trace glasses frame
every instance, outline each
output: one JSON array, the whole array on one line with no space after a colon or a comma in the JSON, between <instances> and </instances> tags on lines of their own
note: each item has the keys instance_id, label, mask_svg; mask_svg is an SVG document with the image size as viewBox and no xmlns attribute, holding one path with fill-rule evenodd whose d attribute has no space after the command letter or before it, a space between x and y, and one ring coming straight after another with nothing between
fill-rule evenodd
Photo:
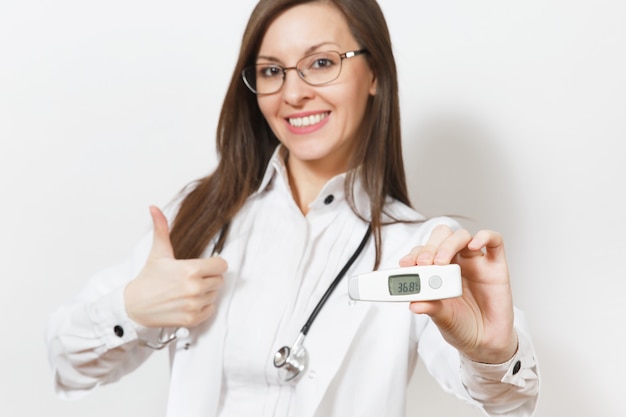
<instances>
[{"instance_id":1,"label":"glasses frame","mask_svg":"<svg viewBox=\"0 0 626 417\"><path fill-rule=\"evenodd\" d=\"M251 92L257 95L267 95L274 94L281 90L281 89L284 84L287 73L290 70L295 70L301 80L312 86L320 86L329 84L335 81L340 76L343 65L342 66L344 60L370 52L366 49L360 49L358 50L353 50L342 53L333 50L316 52L303 57L297 62L295 66L289 67L284 67L278 64L272 64L273 67L279 68L282 72L282 77L280 86L274 91L270 92L258 93L257 91L251 84L246 77L246 72L253 68L256 68L259 64L252 65L244 68L241 73L242 79L244 83ZM321 54L324 53L336 53L340 56L339 70L336 76L331 80L320 83L313 83L307 80L302 72L298 67L304 60L314 55Z\"/></svg>"}]
</instances>

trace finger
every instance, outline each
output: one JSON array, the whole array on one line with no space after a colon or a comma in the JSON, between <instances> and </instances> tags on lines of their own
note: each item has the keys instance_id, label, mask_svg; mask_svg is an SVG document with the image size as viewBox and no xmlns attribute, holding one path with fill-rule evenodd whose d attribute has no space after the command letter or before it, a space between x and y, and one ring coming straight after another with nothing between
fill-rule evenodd
<instances>
[{"instance_id":1,"label":"finger","mask_svg":"<svg viewBox=\"0 0 626 417\"><path fill-rule=\"evenodd\" d=\"M214 256L209 258L190 259L182 261L186 266L187 270L186 271L188 276L203 278L209 278L223 274L227 269L227 263L222 257Z\"/></svg>"},{"instance_id":2,"label":"finger","mask_svg":"<svg viewBox=\"0 0 626 417\"><path fill-rule=\"evenodd\" d=\"M202 323L212 316L215 312L216 308L215 304L211 303L210 304L197 306L187 309L189 310L181 314L180 319L176 321L176 325L188 328L192 328Z\"/></svg>"},{"instance_id":3,"label":"finger","mask_svg":"<svg viewBox=\"0 0 626 417\"><path fill-rule=\"evenodd\" d=\"M197 278L186 280L176 290L175 302L179 303L181 310L189 312L196 312L202 307L215 301L219 293L224 281L221 275L205 279Z\"/></svg>"},{"instance_id":4,"label":"finger","mask_svg":"<svg viewBox=\"0 0 626 417\"><path fill-rule=\"evenodd\" d=\"M427 314L432 318L436 317L443 310L444 306L441 300L437 300L433 301L429 301L409 302L409 308L413 313L418 314Z\"/></svg>"},{"instance_id":5,"label":"finger","mask_svg":"<svg viewBox=\"0 0 626 417\"><path fill-rule=\"evenodd\" d=\"M488 230L480 230L468 245L468 249L472 251L484 251L485 255L491 260L497 260L505 257L504 244L502 235L496 232Z\"/></svg>"},{"instance_id":6,"label":"finger","mask_svg":"<svg viewBox=\"0 0 626 417\"><path fill-rule=\"evenodd\" d=\"M155 206L151 206L149 208L153 223L153 242L151 252L151 256L162 258L174 258L174 251L170 239L168 222L161 210Z\"/></svg>"},{"instance_id":7,"label":"finger","mask_svg":"<svg viewBox=\"0 0 626 417\"><path fill-rule=\"evenodd\" d=\"M432 264L436 252L439 245L453 232L447 225L437 225L432 231L426 244L414 247L409 253L400 259L399 264L400 266L427 265Z\"/></svg>"},{"instance_id":8,"label":"finger","mask_svg":"<svg viewBox=\"0 0 626 417\"><path fill-rule=\"evenodd\" d=\"M212 271L214 271L218 274L222 274L226 272L228 268L228 264L227 264L226 260L218 256L213 256L207 259L207 263L211 270Z\"/></svg>"},{"instance_id":9,"label":"finger","mask_svg":"<svg viewBox=\"0 0 626 417\"><path fill-rule=\"evenodd\" d=\"M452 262L453 258L460 252L464 251L472 238L471 233L464 229L457 230L440 244L435 254L433 263L439 265L446 265Z\"/></svg>"},{"instance_id":10,"label":"finger","mask_svg":"<svg viewBox=\"0 0 626 417\"><path fill-rule=\"evenodd\" d=\"M215 304L220 294L220 291L214 290L208 292L204 294L203 299L203 300L205 307L212 304Z\"/></svg>"},{"instance_id":11,"label":"finger","mask_svg":"<svg viewBox=\"0 0 626 417\"><path fill-rule=\"evenodd\" d=\"M437 254L443 242L453 235L453 231L449 226L441 224L435 227L432 231L430 237L417 256L417 265L432 265Z\"/></svg>"},{"instance_id":12,"label":"finger","mask_svg":"<svg viewBox=\"0 0 626 417\"><path fill-rule=\"evenodd\" d=\"M215 314L216 308L215 304L212 303L207 305L201 309L201 312L200 323L205 321Z\"/></svg>"},{"instance_id":13,"label":"finger","mask_svg":"<svg viewBox=\"0 0 626 417\"><path fill-rule=\"evenodd\" d=\"M190 314L192 322L189 323L191 327L195 327L194 326L203 322L207 319L214 314L216 308L215 304L219 297L219 291L209 291L197 299L196 307L191 309Z\"/></svg>"},{"instance_id":14,"label":"finger","mask_svg":"<svg viewBox=\"0 0 626 417\"><path fill-rule=\"evenodd\" d=\"M195 286L189 286L193 291L188 295L194 296L205 297L210 294L219 292L220 289L223 285L224 280L222 275L216 275L209 278L199 279L201 280L195 281Z\"/></svg>"},{"instance_id":15,"label":"finger","mask_svg":"<svg viewBox=\"0 0 626 417\"><path fill-rule=\"evenodd\" d=\"M402 257L399 261L399 266L404 267L417 265L417 257L423 247L421 246L415 246L410 252L410 253Z\"/></svg>"}]
</instances>

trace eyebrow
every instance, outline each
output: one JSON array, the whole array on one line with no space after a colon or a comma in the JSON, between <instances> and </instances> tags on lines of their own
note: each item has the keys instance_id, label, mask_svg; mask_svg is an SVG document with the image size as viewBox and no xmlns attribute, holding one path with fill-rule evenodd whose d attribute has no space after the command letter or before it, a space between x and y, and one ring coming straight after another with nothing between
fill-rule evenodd
<instances>
[{"instance_id":1,"label":"eyebrow","mask_svg":"<svg viewBox=\"0 0 626 417\"><path fill-rule=\"evenodd\" d=\"M306 49L303 55L302 54L303 57L315 52L323 46L332 45L339 47L338 43L327 41L326 41L314 45ZM279 59L275 57L262 55L258 55L256 59L258 60L261 59L279 63L280 61Z\"/></svg>"}]
</instances>

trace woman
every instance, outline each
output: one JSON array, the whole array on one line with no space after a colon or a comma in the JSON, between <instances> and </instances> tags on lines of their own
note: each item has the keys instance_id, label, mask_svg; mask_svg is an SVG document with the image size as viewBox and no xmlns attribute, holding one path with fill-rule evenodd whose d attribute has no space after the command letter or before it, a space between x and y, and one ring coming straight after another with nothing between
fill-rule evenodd
<instances>
[{"instance_id":1,"label":"woman","mask_svg":"<svg viewBox=\"0 0 626 417\"><path fill-rule=\"evenodd\" d=\"M539 386L531 341L516 322L502 240L496 232L484 231L472 236L448 218L425 219L410 208L402 165L396 71L385 20L375 0L341 0L317 1L261 0L251 16L219 121L217 141L221 159L215 173L192 185L169 215L174 220L170 234L167 218L156 208L150 208L154 225L153 238L142 243L127 263L98 275L72 303L58 309L49 324L49 349L58 393L71 397L117 379L139 366L153 350L169 344L172 366L168 416L404 416L406 384L419 353L433 377L447 390L494 415L528 416L534 411ZM401 266L444 264L459 263L463 274L463 296L454 299L406 304L351 302L344 282L333 290L312 324L307 321L331 283L343 275ZM306 321L308 362L299 376L285 375L277 350L293 342Z\"/></svg>"}]
</instances>

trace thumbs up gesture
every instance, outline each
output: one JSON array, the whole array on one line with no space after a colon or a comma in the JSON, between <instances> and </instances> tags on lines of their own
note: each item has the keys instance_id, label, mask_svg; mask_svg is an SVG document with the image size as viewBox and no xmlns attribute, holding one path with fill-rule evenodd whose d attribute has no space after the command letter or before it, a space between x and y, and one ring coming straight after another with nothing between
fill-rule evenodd
<instances>
[{"instance_id":1,"label":"thumbs up gesture","mask_svg":"<svg viewBox=\"0 0 626 417\"><path fill-rule=\"evenodd\" d=\"M222 258L216 257L205 259L176 260L170 239L167 219L157 207L151 206L150 211L153 222L154 231L152 247L145 265L139 275L126 286L124 294L126 310L129 317L137 323L146 327L193 327L207 320L214 312L218 291L223 282L223 274L227 269L227 264Z\"/></svg>"}]
</instances>

